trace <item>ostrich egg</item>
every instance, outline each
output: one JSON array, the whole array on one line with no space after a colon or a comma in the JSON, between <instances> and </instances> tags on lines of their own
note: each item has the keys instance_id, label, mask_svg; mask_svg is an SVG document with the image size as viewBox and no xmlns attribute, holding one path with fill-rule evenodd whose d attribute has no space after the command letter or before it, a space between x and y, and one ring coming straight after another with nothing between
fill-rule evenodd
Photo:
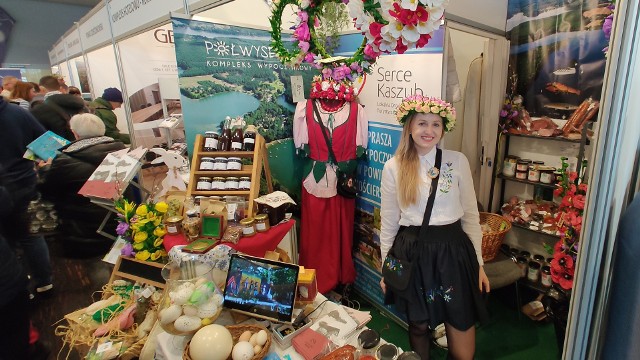
<instances>
[{"instance_id":1,"label":"ostrich egg","mask_svg":"<svg viewBox=\"0 0 640 360\"><path fill-rule=\"evenodd\" d=\"M193 360L226 360L231 353L233 346L233 341L231 333L223 326L215 324L211 324L203 327L194 334L189 346L189 353Z\"/></svg>"}]
</instances>

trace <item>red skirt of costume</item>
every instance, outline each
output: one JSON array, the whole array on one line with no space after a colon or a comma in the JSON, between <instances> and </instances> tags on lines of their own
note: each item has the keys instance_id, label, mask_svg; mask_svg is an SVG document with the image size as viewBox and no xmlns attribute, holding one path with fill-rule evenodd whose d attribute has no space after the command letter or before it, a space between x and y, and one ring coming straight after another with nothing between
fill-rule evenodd
<instances>
[{"instance_id":1,"label":"red skirt of costume","mask_svg":"<svg viewBox=\"0 0 640 360\"><path fill-rule=\"evenodd\" d=\"M354 225L355 199L348 199L338 195L328 198L320 198L309 193L303 185L302 189L301 220L300 264L308 268L316 269L318 289L323 294L333 289L336 285L354 283L356 274L352 256L352 249ZM350 115L347 122L334 128L332 136L332 147L338 161L345 161L355 159L356 155L357 104L353 103L350 107ZM307 124L309 136L309 157L314 160L326 162L328 158L327 146L319 124L313 120L311 102L307 106Z\"/></svg>"}]
</instances>

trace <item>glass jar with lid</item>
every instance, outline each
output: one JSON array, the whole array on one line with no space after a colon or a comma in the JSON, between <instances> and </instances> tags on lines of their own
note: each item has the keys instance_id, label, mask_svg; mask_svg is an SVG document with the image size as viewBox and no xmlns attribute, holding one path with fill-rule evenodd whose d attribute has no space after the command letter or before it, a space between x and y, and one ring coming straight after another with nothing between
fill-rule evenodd
<instances>
[{"instance_id":1,"label":"glass jar with lid","mask_svg":"<svg viewBox=\"0 0 640 360\"><path fill-rule=\"evenodd\" d=\"M248 151L254 151L255 145L256 133L256 129L254 125L248 125L244 133L243 140L243 150Z\"/></svg>"},{"instance_id":2,"label":"glass jar with lid","mask_svg":"<svg viewBox=\"0 0 640 360\"><path fill-rule=\"evenodd\" d=\"M531 164L531 160L529 159L518 159L516 165L516 171L523 172L527 172L530 164Z\"/></svg>"},{"instance_id":3,"label":"glass jar with lid","mask_svg":"<svg viewBox=\"0 0 640 360\"><path fill-rule=\"evenodd\" d=\"M380 342L380 337L378 332L372 329L365 329L359 334L358 339L358 348L357 355L356 359L363 360L376 360L376 350Z\"/></svg>"},{"instance_id":4,"label":"glass jar with lid","mask_svg":"<svg viewBox=\"0 0 640 360\"><path fill-rule=\"evenodd\" d=\"M210 157L202 157L200 163L199 170L214 170L214 158Z\"/></svg>"},{"instance_id":5,"label":"glass jar with lid","mask_svg":"<svg viewBox=\"0 0 640 360\"><path fill-rule=\"evenodd\" d=\"M240 177L239 180L239 190L250 190L251 186L251 181L250 177Z\"/></svg>"},{"instance_id":6,"label":"glass jar with lid","mask_svg":"<svg viewBox=\"0 0 640 360\"><path fill-rule=\"evenodd\" d=\"M551 184L555 182L555 176L554 171L555 173L555 168L553 167L547 166L543 166L539 168L540 172L540 182L547 184Z\"/></svg>"},{"instance_id":7,"label":"glass jar with lid","mask_svg":"<svg viewBox=\"0 0 640 360\"><path fill-rule=\"evenodd\" d=\"M256 231L259 232L265 232L269 230L270 226L268 216L267 214L259 214L255 216L255 223Z\"/></svg>"},{"instance_id":8,"label":"glass jar with lid","mask_svg":"<svg viewBox=\"0 0 640 360\"><path fill-rule=\"evenodd\" d=\"M239 184L239 179L236 177L227 177L225 180L225 189L228 190L238 190Z\"/></svg>"},{"instance_id":9,"label":"glass jar with lid","mask_svg":"<svg viewBox=\"0 0 640 360\"><path fill-rule=\"evenodd\" d=\"M223 170L221 171L227 170L227 165L228 159L224 157L218 157L214 158L213 166L213 170Z\"/></svg>"},{"instance_id":10,"label":"glass jar with lid","mask_svg":"<svg viewBox=\"0 0 640 360\"><path fill-rule=\"evenodd\" d=\"M212 185L210 177L201 176L198 180L196 185L196 189L199 190L211 190Z\"/></svg>"},{"instance_id":11,"label":"glass jar with lid","mask_svg":"<svg viewBox=\"0 0 640 360\"><path fill-rule=\"evenodd\" d=\"M539 169L537 165L530 165L529 167L527 179L532 182L539 182L540 180L540 173Z\"/></svg>"},{"instance_id":12,"label":"glass jar with lid","mask_svg":"<svg viewBox=\"0 0 640 360\"><path fill-rule=\"evenodd\" d=\"M505 176L511 177L515 176L516 166L517 160L518 162L518 156L509 155L504 159L503 164L502 174Z\"/></svg>"},{"instance_id":13,"label":"glass jar with lid","mask_svg":"<svg viewBox=\"0 0 640 360\"><path fill-rule=\"evenodd\" d=\"M243 144L243 135L242 128L240 127L236 127L233 132L232 136L231 137L231 151L238 151L242 150Z\"/></svg>"},{"instance_id":14,"label":"glass jar with lid","mask_svg":"<svg viewBox=\"0 0 640 360\"><path fill-rule=\"evenodd\" d=\"M226 170L241 170L242 168L242 160L238 157L229 157L226 166Z\"/></svg>"},{"instance_id":15,"label":"glass jar with lid","mask_svg":"<svg viewBox=\"0 0 640 360\"><path fill-rule=\"evenodd\" d=\"M182 233L181 232L181 224L183 220L183 216L175 215L177 216L172 216L165 219L165 227L167 234L171 234L173 235Z\"/></svg>"},{"instance_id":16,"label":"glass jar with lid","mask_svg":"<svg viewBox=\"0 0 640 360\"><path fill-rule=\"evenodd\" d=\"M226 187L225 181L226 181L224 177L214 177L212 183L211 190L224 190Z\"/></svg>"},{"instance_id":17,"label":"glass jar with lid","mask_svg":"<svg viewBox=\"0 0 640 360\"><path fill-rule=\"evenodd\" d=\"M204 151L210 152L219 150L218 149L219 135L217 132L213 131L206 131L204 137L204 146L203 144Z\"/></svg>"},{"instance_id":18,"label":"glass jar with lid","mask_svg":"<svg viewBox=\"0 0 640 360\"><path fill-rule=\"evenodd\" d=\"M250 217L248 217L241 220L240 219L240 224L242 228L242 236L245 237L250 237L255 235L256 233L255 222L254 218Z\"/></svg>"}]
</instances>

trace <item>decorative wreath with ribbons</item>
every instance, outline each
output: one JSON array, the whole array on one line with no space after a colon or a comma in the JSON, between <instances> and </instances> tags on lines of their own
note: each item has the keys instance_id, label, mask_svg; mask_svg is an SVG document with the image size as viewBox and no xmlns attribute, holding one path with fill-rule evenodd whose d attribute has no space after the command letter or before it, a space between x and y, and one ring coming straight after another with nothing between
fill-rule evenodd
<instances>
[{"instance_id":1,"label":"decorative wreath with ribbons","mask_svg":"<svg viewBox=\"0 0 640 360\"><path fill-rule=\"evenodd\" d=\"M403 53L409 49L424 47L431 38L430 34L439 28L444 16L444 10L449 0L274 0L271 21L272 48L283 63L295 66L305 62L323 70L323 78L329 78L339 81L346 80L353 81L363 74L371 71L370 67L382 53ZM322 61L333 58L328 54L323 43L316 38L315 30L320 24L320 19L323 14L323 6L325 2L346 3L350 17L354 19L355 27L365 36L360 46L350 58L342 58L337 61ZM283 44L281 30L283 11L287 5L299 6L296 23L293 27L294 49L289 51Z\"/></svg>"}]
</instances>

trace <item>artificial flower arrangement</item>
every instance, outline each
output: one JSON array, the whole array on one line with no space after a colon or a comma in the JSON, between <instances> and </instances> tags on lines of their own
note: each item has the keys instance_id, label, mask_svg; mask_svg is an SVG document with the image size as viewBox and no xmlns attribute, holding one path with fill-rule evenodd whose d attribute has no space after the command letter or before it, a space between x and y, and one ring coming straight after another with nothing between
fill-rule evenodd
<instances>
[{"instance_id":1,"label":"artificial flower arrangement","mask_svg":"<svg viewBox=\"0 0 640 360\"><path fill-rule=\"evenodd\" d=\"M567 157L562 157L562 179L558 186L554 191L554 196L562 198L559 206L556 218L561 235L560 239L553 248L553 259L551 262L551 274L552 280L565 290L570 290L573 286L573 278L576 260L579 249L579 241L585 204L585 198L588 187L584 180L584 176L580 177L577 172L572 172L568 171ZM583 162L582 170L587 165Z\"/></svg>"},{"instance_id":2,"label":"artificial flower arrangement","mask_svg":"<svg viewBox=\"0 0 640 360\"><path fill-rule=\"evenodd\" d=\"M523 113L523 99L521 95L506 95L503 103L502 108L499 114L499 129L501 133L507 133L509 128L517 126L516 122L519 120Z\"/></svg>"},{"instance_id":3,"label":"artificial flower arrangement","mask_svg":"<svg viewBox=\"0 0 640 360\"><path fill-rule=\"evenodd\" d=\"M310 98L315 99L319 99L344 100L350 102L355 100L356 96L355 90L349 81L344 80L340 81L339 79L328 77L324 78L324 72L329 69L323 69L323 76L316 76L313 78L310 95Z\"/></svg>"},{"instance_id":4,"label":"artificial flower arrangement","mask_svg":"<svg viewBox=\"0 0 640 360\"><path fill-rule=\"evenodd\" d=\"M411 115L418 112L423 113L432 113L438 115L443 118L446 133L452 131L455 126L456 120L456 110L451 104L441 99L434 97L428 97L416 94L405 98L398 108L396 114L397 120L400 124L404 125Z\"/></svg>"},{"instance_id":5,"label":"artificial flower arrangement","mask_svg":"<svg viewBox=\"0 0 640 360\"><path fill-rule=\"evenodd\" d=\"M168 256L163 246L164 235L167 233L163 222L163 218L168 209L168 204L164 202L155 203L151 201L137 205L133 202L121 197L115 201L115 208L118 213L118 224L116 229L116 233L124 238L128 242L121 251L122 256L133 257L143 261L164 262Z\"/></svg>"},{"instance_id":6,"label":"artificial flower arrangement","mask_svg":"<svg viewBox=\"0 0 640 360\"><path fill-rule=\"evenodd\" d=\"M409 49L424 47L430 40L432 32L438 29L444 16L444 10L449 0L327 0L325 2L343 3L347 5L350 17L354 19L355 27L365 36L360 46L350 58L346 58L336 65L323 65L320 60L332 58L314 32L320 24L320 18L324 13L323 4L325 0L275 0L273 5L271 21L272 48L283 63L297 66L304 62L311 64L319 69L325 67L338 74L353 79L371 71L370 67L382 53L403 53ZM296 23L292 28L294 51L286 49L281 38L282 14L287 5L299 6Z\"/></svg>"}]
</instances>

